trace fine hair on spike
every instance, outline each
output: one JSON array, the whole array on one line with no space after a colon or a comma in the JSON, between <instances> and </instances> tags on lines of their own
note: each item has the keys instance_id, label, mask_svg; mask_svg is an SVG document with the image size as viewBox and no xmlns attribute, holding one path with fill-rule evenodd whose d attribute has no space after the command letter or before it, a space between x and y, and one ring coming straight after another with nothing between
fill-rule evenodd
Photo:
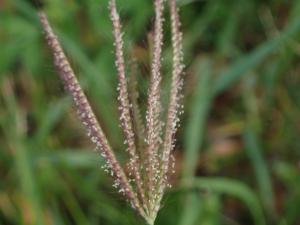
<instances>
[{"instance_id":1,"label":"fine hair on spike","mask_svg":"<svg viewBox=\"0 0 300 225\"><path fill-rule=\"evenodd\" d=\"M157 196L156 189L156 184L159 179L159 149L161 144L161 140L162 122L160 119L161 113L161 97L160 93L161 73L160 71L161 67L161 57L163 41L163 19L162 15L164 10L164 0L155 0L154 3L155 14L154 31L153 47L151 67L151 71L150 84L148 96L148 106L146 114L146 126L147 138L146 136L147 144L146 150L147 158L146 164L148 171L148 178L147 182L148 190L148 206L151 212L156 215L155 204ZM152 217L155 215L151 215Z\"/></svg>"},{"instance_id":2,"label":"fine hair on spike","mask_svg":"<svg viewBox=\"0 0 300 225\"><path fill-rule=\"evenodd\" d=\"M123 43L121 31L121 27L120 20L116 7L115 0L110 1L110 11L111 19L113 27L113 31L115 42L115 54L116 60L115 62L118 73L118 77L119 81L118 88L119 94L118 98L119 102L120 120L128 147L127 151L128 151L130 159L129 160L129 170L133 173L133 177L136 182L137 189L137 193L141 200L143 206L146 210L145 203L145 196L142 183L140 171L140 160L136 150L135 135L133 128L133 119L130 112L130 105L128 92L127 87L127 82L125 74L125 69L123 47Z\"/></svg>"},{"instance_id":3,"label":"fine hair on spike","mask_svg":"<svg viewBox=\"0 0 300 225\"><path fill-rule=\"evenodd\" d=\"M39 12L39 17L49 48L53 55L54 64L66 90L72 98L79 118L86 130L88 136L105 161L103 168L114 180L113 186L117 189L137 212L149 225L153 225L160 207L161 201L166 188L170 186L167 181L170 170L174 168L175 159L172 153L175 143L174 137L178 126L181 107L180 102L182 97L181 92L183 84L183 61L182 38L179 15L175 0L153 0L155 15L153 46L151 62L151 69L145 125L144 124L138 102L136 70L133 65L132 61L128 62L130 74L127 79L126 72L121 21L117 9L115 0L109 0L110 17L114 39L116 72L118 79L118 107L120 115L120 125L124 135L128 157L128 170L125 170L116 157L78 81L58 39L52 29L44 12ZM161 72L162 62L164 11L166 1L168 6L170 17L173 55L172 78L170 86L169 99L166 110L162 110L161 95L161 86L162 76ZM166 121L162 120L164 111L166 111Z\"/></svg>"}]
</instances>

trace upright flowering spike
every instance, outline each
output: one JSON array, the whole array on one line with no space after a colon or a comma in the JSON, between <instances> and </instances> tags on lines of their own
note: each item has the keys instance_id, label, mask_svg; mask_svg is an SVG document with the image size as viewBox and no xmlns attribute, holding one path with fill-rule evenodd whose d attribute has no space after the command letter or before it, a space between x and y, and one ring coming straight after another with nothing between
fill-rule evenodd
<instances>
[{"instance_id":1,"label":"upright flowering spike","mask_svg":"<svg viewBox=\"0 0 300 225\"><path fill-rule=\"evenodd\" d=\"M180 31L180 23L178 11L176 4L176 0L168 0L168 2L171 20L172 46L173 50L173 60L172 79L170 92L169 99L169 103L167 111L167 118L164 136L163 146L160 160L159 171L159 179L156 187L157 192L157 196L155 206L157 207L153 209L157 214L159 208L161 199L162 199L164 191L168 181L168 174L170 167L174 167L175 161L171 154L175 144L174 134L176 133L178 122L179 124L179 116L181 108L180 101L181 96L180 92L182 88L183 82L182 74L184 69L183 60L182 34Z\"/></svg>"},{"instance_id":2,"label":"upright flowering spike","mask_svg":"<svg viewBox=\"0 0 300 225\"><path fill-rule=\"evenodd\" d=\"M135 136L133 128L133 119L130 113L131 106L129 100L128 92L127 87L127 82L125 74L125 67L123 53L123 43L121 31L121 27L120 20L116 7L115 0L110 0L110 13L113 26L113 31L115 42L115 47L116 67L118 72L119 84L118 88L119 94L118 99L120 104L119 108L121 125L122 126L128 147L128 151L130 158L129 164L129 168L133 175L137 187L137 191L140 197L143 204L145 203L145 196L140 171L140 159L138 154L137 154L135 142Z\"/></svg>"},{"instance_id":3,"label":"upright flowering spike","mask_svg":"<svg viewBox=\"0 0 300 225\"><path fill-rule=\"evenodd\" d=\"M146 125L147 131L147 159L146 168L148 172L148 194L149 198L148 200L148 204L152 212L156 202L156 185L159 178L159 172L158 168L159 166L158 151L160 147L161 143L161 133L162 129L161 114L161 95L160 91L161 75L161 59L163 40L163 22L164 0L154 0L155 15L154 34L154 38L152 58L151 71L151 77L148 98L148 106L146 118L147 126Z\"/></svg>"},{"instance_id":4,"label":"upright flowering spike","mask_svg":"<svg viewBox=\"0 0 300 225\"><path fill-rule=\"evenodd\" d=\"M177 126L179 122L179 115L181 108L180 101L181 95L180 91L181 91L183 84L183 80L182 75L184 67L183 62L183 57L182 34L180 31L180 23L178 11L176 4L176 0L168 0L169 7L171 18L172 41L173 55L173 66L171 87L169 99L169 104L167 114L167 119L165 131L164 143L162 157L162 167L161 172L163 176L159 184L160 188L164 188L166 184L167 180L166 176L169 169L170 159L170 154L174 147L174 135L177 129ZM163 195L163 189L160 194Z\"/></svg>"},{"instance_id":5,"label":"upright flowering spike","mask_svg":"<svg viewBox=\"0 0 300 225\"><path fill-rule=\"evenodd\" d=\"M106 170L115 178L115 182L114 186L119 187L119 192L123 193L126 197L142 216L145 216L145 213L138 200L136 195L132 189L124 172L111 149L106 137L101 128L93 112L85 95L82 90L76 77L64 53L56 36L53 32L50 26L46 16L43 12L40 12L39 15L42 26L45 32L47 42L53 54L54 60L55 65L66 90L69 92L74 102L79 116L87 131L88 135L91 139L92 142L96 145L96 149L99 150L106 162Z\"/></svg>"}]
</instances>

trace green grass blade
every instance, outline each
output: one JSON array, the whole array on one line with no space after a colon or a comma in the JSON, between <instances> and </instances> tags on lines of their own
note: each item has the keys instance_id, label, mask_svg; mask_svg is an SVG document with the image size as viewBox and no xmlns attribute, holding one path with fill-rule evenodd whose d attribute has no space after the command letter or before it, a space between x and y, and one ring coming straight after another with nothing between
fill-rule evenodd
<instances>
[{"instance_id":1,"label":"green grass blade","mask_svg":"<svg viewBox=\"0 0 300 225\"><path fill-rule=\"evenodd\" d=\"M259 103L255 91L255 89L258 85L254 78L250 73L244 80L244 90L243 96L245 107L247 114L246 124L243 136L246 152L248 156L254 170L254 174L257 182L258 187L258 191L264 206L268 213L269 217L275 217L275 203L272 185L271 179L267 162L264 158L264 150L262 147L262 141L260 138L260 131L262 126L262 122L260 119L259 107Z\"/></svg>"},{"instance_id":2,"label":"green grass blade","mask_svg":"<svg viewBox=\"0 0 300 225\"><path fill-rule=\"evenodd\" d=\"M185 199L184 206L184 210L182 211L182 215L181 215L179 224L182 225L191 225L195 224L198 218L202 213L204 211L204 207L203 205L201 196L198 195L200 194L194 193L188 193Z\"/></svg>"},{"instance_id":3,"label":"green grass blade","mask_svg":"<svg viewBox=\"0 0 300 225\"><path fill-rule=\"evenodd\" d=\"M212 76L211 71L211 65L209 61L205 59L199 63L199 65L197 68L197 75L199 75L197 87L195 95L190 105L190 109L189 111L191 114L187 123L184 146L185 146L184 158L183 171L183 177L188 178L193 177L199 157L199 151L201 147L203 140L205 127L205 123L210 106L211 95L210 92L210 85ZM201 211L201 203L198 196L194 193L190 193L185 200L185 206L182 214L181 219L179 224L184 225L190 225L194 224L198 216Z\"/></svg>"},{"instance_id":4,"label":"green grass blade","mask_svg":"<svg viewBox=\"0 0 300 225\"><path fill-rule=\"evenodd\" d=\"M211 81L212 77L211 70L211 63L207 60L203 60L197 68L197 73L199 77L195 95L190 105L190 109L189 110L190 114L188 118L186 130L185 135L185 147L184 158L183 177L188 177L193 176L194 171L196 167L197 160L199 159L199 150L201 147L203 140L207 114L209 110L211 101Z\"/></svg>"},{"instance_id":5,"label":"green grass blade","mask_svg":"<svg viewBox=\"0 0 300 225\"><path fill-rule=\"evenodd\" d=\"M249 54L242 57L230 67L221 73L219 77L216 81L214 91L214 95L217 95L229 88L234 82L242 76L246 75L248 70L252 69L259 65L264 59L286 43L287 40L300 31L300 20L293 20L285 29L281 34L257 47L254 51Z\"/></svg>"},{"instance_id":6,"label":"green grass blade","mask_svg":"<svg viewBox=\"0 0 300 225\"><path fill-rule=\"evenodd\" d=\"M103 161L101 157L87 149L88 150L82 149L57 149L55 152L51 151L43 150L42 153L38 153L33 156L32 159L35 165L39 165L45 163L50 163L56 166L62 165L67 166L74 168L90 168L97 169L97 165L98 166L102 165Z\"/></svg>"},{"instance_id":7,"label":"green grass blade","mask_svg":"<svg viewBox=\"0 0 300 225\"><path fill-rule=\"evenodd\" d=\"M245 184L241 182L231 179L227 178L215 177L209 178L196 178L192 180L186 180L184 185L189 188L196 188L203 189L221 194L226 194L235 197L239 199L247 206L253 217L254 224L259 225L265 225L265 220L262 208L257 197L253 191Z\"/></svg>"},{"instance_id":8,"label":"green grass blade","mask_svg":"<svg viewBox=\"0 0 300 225\"><path fill-rule=\"evenodd\" d=\"M66 109L70 104L69 100L65 98L64 98L53 104L50 103L50 105L48 109L42 119L41 123L36 132L34 137L33 138L32 143L37 144L41 144L50 134L52 130L57 124L61 118Z\"/></svg>"},{"instance_id":9,"label":"green grass blade","mask_svg":"<svg viewBox=\"0 0 300 225\"><path fill-rule=\"evenodd\" d=\"M13 154L15 167L16 177L19 183L20 183L21 191L24 196L24 202L28 208L28 213L32 218L32 225L43 225L44 223L42 202L39 188L31 161L31 150L26 141L25 127L25 114L23 110L19 107L16 97L10 90L8 93L2 92L5 105L10 115L6 118L10 120L9 126L3 127L4 135L9 141L9 146L12 150L15 153ZM8 85L7 89L12 88Z\"/></svg>"},{"instance_id":10,"label":"green grass blade","mask_svg":"<svg viewBox=\"0 0 300 225\"><path fill-rule=\"evenodd\" d=\"M258 137L250 126L247 126L245 131L244 134L244 138L246 146L246 150L253 166L255 171L255 177L256 177L259 189L260 195L263 201L265 206L270 214L268 215L272 215L274 211L274 199L272 187L271 180L268 168L264 159L263 159L261 146L260 141Z\"/></svg>"}]
</instances>

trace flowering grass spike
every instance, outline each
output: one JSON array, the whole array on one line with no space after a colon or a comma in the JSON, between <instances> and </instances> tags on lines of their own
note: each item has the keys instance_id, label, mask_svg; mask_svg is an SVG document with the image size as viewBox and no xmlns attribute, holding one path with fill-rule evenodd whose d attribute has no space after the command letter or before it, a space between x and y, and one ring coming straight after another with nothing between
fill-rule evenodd
<instances>
[{"instance_id":1,"label":"flowering grass spike","mask_svg":"<svg viewBox=\"0 0 300 225\"><path fill-rule=\"evenodd\" d=\"M181 91L183 80L182 76L183 72L182 37L180 30L180 22L175 0L167 0L170 14L173 52L173 64L172 79L166 118L166 122L162 122L161 83L162 78L161 69L162 48L163 44L164 0L153 0L155 12L153 47L151 66L151 77L148 94L148 102L146 116L146 124L143 124L137 102L138 95L136 89L136 82L132 79L128 82L125 72L125 63L123 49L122 28L115 0L110 0L109 7L113 30L115 51L115 61L118 77L118 97L120 117L120 124L124 134L127 151L129 158L127 174L116 158L104 133L94 114L84 93L65 55L57 37L50 26L45 13L39 12L40 20L46 36L47 43L53 54L54 62L56 68L65 88L73 99L79 117L86 130L88 135L106 162L104 168L114 179L114 185L118 190L131 205L150 225L154 224L155 219L160 208L160 203L165 189L168 185L168 177L169 171L172 166L172 151L174 147L174 136L179 120L178 115L181 109L180 105Z\"/></svg>"}]
</instances>

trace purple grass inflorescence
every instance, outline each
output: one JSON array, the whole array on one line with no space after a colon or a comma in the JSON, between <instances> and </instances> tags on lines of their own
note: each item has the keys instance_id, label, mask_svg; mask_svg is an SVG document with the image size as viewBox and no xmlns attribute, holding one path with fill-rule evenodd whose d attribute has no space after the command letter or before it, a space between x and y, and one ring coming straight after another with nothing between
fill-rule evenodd
<instances>
[{"instance_id":1,"label":"purple grass inflorescence","mask_svg":"<svg viewBox=\"0 0 300 225\"><path fill-rule=\"evenodd\" d=\"M183 81L183 68L182 34L180 30L180 23L176 0L168 0L171 24L173 60L172 78L165 125L162 120L161 85L162 76L161 71L162 48L163 44L164 0L154 0L155 18L150 84L148 94L148 102L146 116L146 124L143 124L137 102L138 95L136 90L136 82L133 80L129 83L126 77L125 63L123 49L122 28L115 0L110 0L109 7L115 42L115 61L118 77L118 97L120 117L120 124L123 131L129 157L128 175L116 158L104 133L94 114L86 97L55 34L50 26L45 13L39 12L40 20L46 36L47 43L53 54L54 62L56 68L65 88L72 97L79 117L86 130L88 135L106 162L104 168L114 179L114 186L129 201L131 205L150 225L154 224L155 219L160 208L160 203L165 189L168 185L168 175L174 161L171 153L174 147L174 136L179 122L181 92Z\"/></svg>"}]
</instances>

